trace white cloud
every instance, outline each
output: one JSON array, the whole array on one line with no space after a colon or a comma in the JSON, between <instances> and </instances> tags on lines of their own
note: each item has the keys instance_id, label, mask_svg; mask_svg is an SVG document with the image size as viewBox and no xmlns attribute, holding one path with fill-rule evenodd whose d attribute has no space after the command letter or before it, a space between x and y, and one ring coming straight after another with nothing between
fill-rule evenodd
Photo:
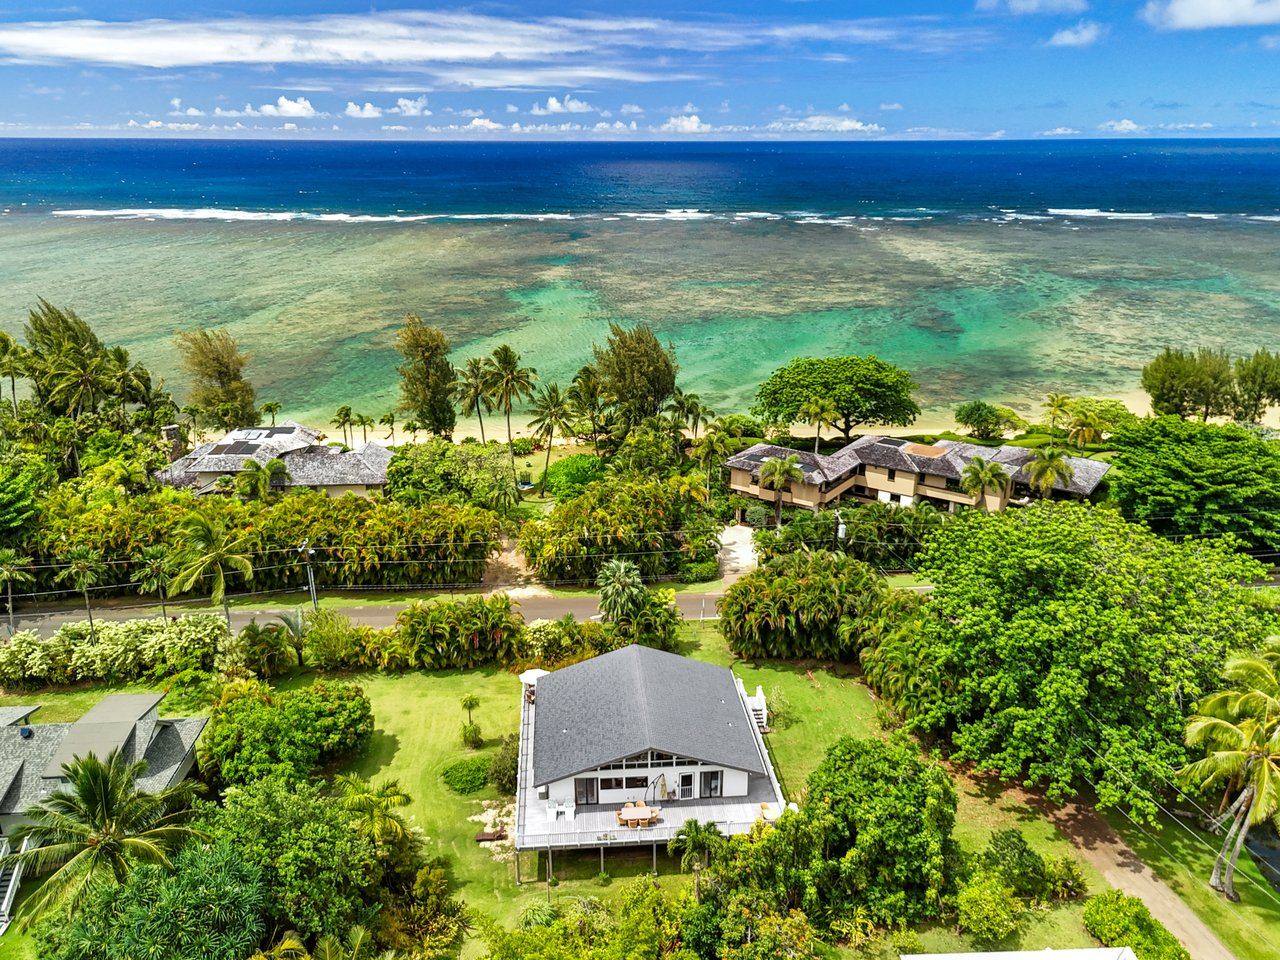
<instances>
[{"instance_id":1,"label":"white cloud","mask_svg":"<svg viewBox=\"0 0 1280 960\"><path fill-rule=\"evenodd\" d=\"M879 105L879 111L900 111L903 109L903 105L898 102L884 102Z\"/></svg>"},{"instance_id":2,"label":"white cloud","mask_svg":"<svg viewBox=\"0 0 1280 960\"><path fill-rule=\"evenodd\" d=\"M1067 136L1079 134L1079 130L1070 127L1060 126L1045 131L1041 131L1036 135L1049 137L1060 136Z\"/></svg>"},{"instance_id":3,"label":"white cloud","mask_svg":"<svg viewBox=\"0 0 1280 960\"><path fill-rule=\"evenodd\" d=\"M382 125L380 130L391 132L401 132L408 131L410 127L400 124L392 124L388 125Z\"/></svg>"},{"instance_id":4,"label":"white cloud","mask_svg":"<svg viewBox=\"0 0 1280 960\"><path fill-rule=\"evenodd\" d=\"M1177 131L1206 130L1214 129L1214 123L1204 122L1197 123L1193 122L1179 122L1177 123L1166 123L1158 124L1157 128L1162 130Z\"/></svg>"},{"instance_id":5,"label":"white cloud","mask_svg":"<svg viewBox=\"0 0 1280 960\"><path fill-rule=\"evenodd\" d=\"M1109 133L1126 134L1141 133L1146 131L1146 127L1128 118L1119 120L1109 120L1099 125L1098 129Z\"/></svg>"},{"instance_id":6,"label":"white cloud","mask_svg":"<svg viewBox=\"0 0 1280 960\"><path fill-rule=\"evenodd\" d=\"M671 108L671 113L692 114L700 112L700 108L691 102L687 102L682 106Z\"/></svg>"},{"instance_id":7,"label":"white cloud","mask_svg":"<svg viewBox=\"0 0 1280 960\"><path fill-rule=\"evenodd\" d=\"M274 104L264 104L258 110L264 116L304 118L314 118L319 115L307 98L300 96L292 100L282 94Z\"/></svg>"},{"instance_id":8,"label":"white cloud","mask_svg":"<svg viewBox=\"0 0 1280 960\"><path fill-rule=\"evenodd\" d=\"M776 132L829 133L874 133L883 132L884 128L874 123L869 124L848 116L813 114L802 118L790 118L773 122L767 125L765 129Z\"/></svg>"},{"instance_id":9,"label":"white cloud","mask_svg":"<svg viewBox=\"0 0 1280 960\"><path fill-rule=\"evenodd\" d=\"M398 97L395 107L389 108L388 112L399 114L403 116L431 116L431 111L427 109L427 98L424 94L413 99Z\"/></svg>"},{"instance_id":10,"label":"white cloud","mask_svg":"<svg viewBox=\"0 0 1280 960\"><path fill-rule=\"evenodd\" d=\"M1005 12L1016 15L1078 13L1082 12L1088 8L1087 0L977 0L976 10L992 12Z\"/></svg>"},{"instance_id":11,"label":"white cloud","mask_svg":"<svg viewBox=\"0 0 1280 960\"><path fill-rule=\"evenodd\" d=\"M850 105L846 102L843 102L836 108L839 113L847 113L851 111Z\"/></svg>"},{"instance_id":12,"label":"white cloud","mask_svg":"<svg viewBox=\"0 0 1280 960\"><path fill-rule=\"evenodd\" d=\"M475 117L466 125L465 129L470 130L493 131L504 129L504 125L490 119L483 117Z\"/></svg>"},{"instance_id":13,"label":"white cloud","mask_svg":"<svg viewBox=\"0 0 1280 960\"><path fill-rule=\"evenodd\" d=\"M455 113L459 116L466 118L476 118L483 117L485 111L475 108L467 108L459 110L453 110L446 108L446 112L451 112Z\"/></svg>"},{"instance_id":14,"label":"white cloud","mask_svg":"<svg viewBox=\"0 0 1280 960\"><path fill-rule=\"evenodd\" d=\"M346 105L344 113L347 117L366 119L380 118L383 113L382 109L369 102L364 103L362 107L354 102L349 101Z\"/></svg>"},{"instance_id":15,"label":"white cloud","mask_svg":"<svg viewBox=\"0 0 1280 960\"><path fill-rule=\"evenodd\" d=\"M582 113L595 112L596 108L588 102L574 98L571 94L567 94L563 101L554 96L549 96L545 104L536 103L530 108L530 113L537 116L553 114L570 113Z\"/></svg>"},{"instance_id":16,"label":"white cloud","mask_svg":"<svg viewBox=\"0 0 1280 960\"><path fill-rule=\"evenodd\" d=\"M1051 38L1047 41L1049 46L1070 47L1083 47L1091 45L1100 39L1105 34L1106 29L1102 24L1088 20L1081 20L1075 26L1062 29L1054 33Z\"/></svg>"},{"instance_id":17,"label":"white cloud","mask_svg":"<svg viewBox=\"0 0 1280 960\"><path fill-rule=\"evenodd\" d=\"M158 130L162 129L172 131L187 132L204 129L203 124L196 122L165 122L154 119L149 120L143 123L131 119L126 126L130 128L153 130Z\"/></svg>"},{"instance_id":18,"label":"white cloud","mask_svg":"<svg viewBox=\"0 0 1280 960\"><path fill-rule=\"evenodd\" d=\"M280 129L288 131L296 131L299 129L296 123L289 122L281 125Z\"/></svg>"},{"instance_id":19,"label":"white cloud","mask_svg":"<svg viewBox=\"0 0 1280 960\"><path fill-rule=\"evenodd\" d=\"M1256 26L1280 23L1280 0L1149 0L1142 12L1144 19L1156 26L1171 29L1200 29L1218 27Z\"/></svg>"},{"instance_id":20,"label":"white cloud","mask_svg":"<svg viewBox=\"0 0 1280 960\"><path fill-rule=\"evenodd\" d=\"M689 114L685 115L672 116L657 129L662 132L668 132L686 134L704 133L709 132L712 128L710 124L702 122L697 114Z\"/></svg>"},{"instance_id":21,"label":"white cloud","mask_svg":"<svg viewBox=\"0 0 1280 960\"><path fill-rule=\"evenodd\" d=\"M629 103L624 103L620 109L620 113L624 115L635 115L642 114L645 112L643 108L635 104Z\"/></svg>"},{"instance_id":22,"label":"white cloud","mask_svg":"<svg viewBox=\"0 0 1280 960\"><path fill-rule=\"evenodd\" d=\"M603 121L596 123L592 129L597 132L633 132L637 130L637 125L635 121L628 123L618 120L611 124Z\"/></svg>"},{"instance_id":23,"label":"white cloud","mask_svg":"<svg viewBox=\"0 0 1280 960\"><path fill-rule=\"evenodd\" d=\"M170 116L179 116L200 117L205 115L204 111L194 107L183 108L181 98L175 97L170 100L170 104L172 108Z\"/></svg>"},{"instance_id":24,"label":"white cloud","mask_svg":"<svg viewBox=\"0 0 1280 960\"><path fill-rule=\"evenodd\" d=\"M519 113L519 107L511 103L507 103L505 106L505 112L509 114L515 113Z\"/></svg>"}]
</instances>

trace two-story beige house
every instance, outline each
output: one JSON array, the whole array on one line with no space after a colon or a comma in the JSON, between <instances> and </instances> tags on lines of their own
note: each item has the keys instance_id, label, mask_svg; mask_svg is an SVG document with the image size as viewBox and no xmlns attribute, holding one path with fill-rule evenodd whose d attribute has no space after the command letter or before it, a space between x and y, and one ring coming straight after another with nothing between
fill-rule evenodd
<instances>
[{"instance_id":1,"label":"two-story beige house","mask_svg":"<svg viewBox=\"0 0 1280 960\"><path fill-rule=\"evenodd\" d=\"M925 444L899 438L870 435L858 438L833 455L813 454L761 442L726 460L732 490L770 502L778 497L773 490L760 488L759 469L766 460L796 455L805 479L781 492L782 503L814 509L823 508L845 499L910 506L924 499L940 509L953 511L959 506L978 506L980 496L987 511L1003 510L1010 502L1023 502L1031 493L1026 467L1035 458L1033 449L1011 446L989 447L948 440ZM1079 457L1068 457L1072 473L1069 483L1055 482L1054 495L1082 498L1091 496L1111 467L1105 462ZM965 468L976 456L1001 465L1011 480L1000 492L966 494L959 484Z\"/></svg>"}]
</instances>

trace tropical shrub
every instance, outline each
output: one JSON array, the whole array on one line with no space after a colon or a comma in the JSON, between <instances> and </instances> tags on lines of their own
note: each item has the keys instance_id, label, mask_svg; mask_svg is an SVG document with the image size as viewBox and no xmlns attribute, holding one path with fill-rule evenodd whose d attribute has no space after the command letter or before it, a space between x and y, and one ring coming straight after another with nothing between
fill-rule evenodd
<instances>
[{"instance_id":1,"label":"tropical shrub","mask_svg":"<svg viewBox=\"0 0 1280 960\"><path fill-rule=\"evenodd\" d=\"M371 705L358 686L320 681L309 687L293 691L279 692L260 682L250 681L230 684L215 705L202 744L202 766L207 776L221 786L243 785L269 776L300 782L313 774L321 766L361 748L374 731Z\"/></svg>"},{"instance_id":2,"label":"tropical shrub","mask_svg":"<svg viewBox=\"0 0 1280 960\"><path fill-rule=\"evenodd\" d=\"M529 665L550 668L613 650L620 639L609 626L598 621L577 621L571 613L558 620L538 620L529 624L522 635L518 660Z\"/></svg>"},{"instance_id":3,"label":"tropical shrub","mask_svg":"<svg viewBox=\"0 0 1280 960\"><path fill-rule=\"evenodd\" d=\"M1241 585L1260 579L1263 568L1224 542L1196 539L1174 544L1123 520L1115 511L1070 503L1041 503L1022 510L986 515L971 510L959 515L929 540L920 570L935 586L923 601L924 618L914 645L918 662L928 666L915 674L913 727L950 734L957 760L971 760L1010 779L1047 784L1050 798L1066 797L1078 782L1093 781L1103 806L1124 803L1145 816L1156 813L1151 797L1188 758L1183 740L1185 712L1200 696L1216 688L1228 649L1251 646L1271 629L1272 616L1249 601Z\"/></svg>"},{"instance_id":4,"label":"tropical shrub","mask_svg":"<svg viewBox=\"0 0 1280 960\"><path fill-rule=\"evenodd\" d=\"M397 628L411 655L413 666L428 669L469 669L489 663L508 664L515 660L524 623L506 594L498 594L490 597L473 597L453 603L418 603L402 611L397 618Z\"/></svg>"},{"instance_id":5,"label":"tropical shrub","mask_svg":"<svg viewBox=\"0 0 1280 960\"><path fill-rule=\"evenodd\" d=\"M363 650L355 627L350 618L332 609L323 608L305 613L304 620L304 638L307 661L322 670L332 670L355 667L361 664Z\"/></svg>"},{"instance_id":6,"label":"tropical shrub","mask_svg":"<svg viewBox=\"0 0 1280 960\"><path fill-rule=\"evenodd\" d=\"M1086 930L1106 946L1129 946L1140 960L1190 960L1190 954L1151 913L1140 899L1128 896L1117 890L1109 890L1087 900L1083 917Z\"/></svg>"},{"instance_id":7,"label":"tropical shrub","mask_svg":"<svg viewBox=\"0 0 1280 960\"><path fill-rule=\"evenodd\" d=\"M1023 917L1024 907L1014 890L1009 887L999 875L979 871L960 888L956 898L957 917L960 928L969 932L980 942L994 943L1009 937L1020 928Z\"/></svg>"},{"instance_id":8,"label":"tropical shrub","mask_svg":"<svg viewBox=\"0 0 1280 960\"><path fill-rule=\"evenodd\" d=\"M717 559L684 564L677 576L678 581L685 584L710 582L720 578L720 565Z\"/></svg>"},{"instance_id":9,"label":"tropical shrub","mask_svg":"<svg viewBox=\"0 0 1280 960\"><path fill-rule=\"evenodd\" d=\"M884 582L868 565L849 557L821 551L790 553L775 557L730 586L718 603L720 628L734 654L742 657L809 658L849 661L855 658L870 625L885 598Z\"/></svg>"},{"instance_id":10,"label":"tropical shrub","mask_svg":"<svg viewBox=\"0 0 1280 960\"><path fill-rule=\"evenodd\" d=\"M511 443L511 451L516 456L528 456L534 453L537 447L534 439L525 437L516 437Z\"/></svg>"},{"instance_id":11,"label":"tropical shrub","mask_svg":"<svg viewBox=\"0 0 1280 960\"><path fill-rule=\"evenodd\" d=\"M554 462L546 472L546 489L558 500L568 500L578 495L590 484L602 479L605 473L605 464L602 458L588 454L574 454Z\"/></svg>"},{"instance_id":12,"label":"tropical shrub","mask_svg":"<svg viewBox=\"0 0 1280 960\"><path fill-rule=\"evenodd\" d=\"M487 782L503 795L514 795L517 788L519 756L519 738L517 734L507 734L502 740L499 749L491 758L487 772Z\"/></svg>"},{"instance_id":13,"label":"tropical shrub","mask_svg":"<svg viewBox=\"0 0 1280 960\"><path fill-rule=\"evenodd\" d=\"M507 451L496 445L483 446L475 444L456 445L447 440L435 438L423 443L400 446L388 466L387 495L398 502L421 506L444 502L460 505L471 504L504 513L518 500Z\"/></svg>"},{"instance_id":14,"label":"tropical shrub","mask_svg":"<svg viewBox=\"0 0 1280 960\"><path fill-rule=\"evenodd\" d=\"M226 645L229 636L224 618L214 614L191 614L172 620L157 618L123 621L94 621L95 644L91 639L88 621L64 624L47 639L34 631L19 631L0 647L0 684L7 686L34 686L69 683L86 680L131 681L146 677L160 679L193 670L213 670L215 651Z\"/></svg>"},{"instance_id":15,"label":"tropical shrub","mask_svg":"<svg viewBox=\"0 0 1280 960\"><path fill-rule=\"evenodd\" d=\"M911 570L916 568L918 555L932 534L942 527L951 515L938 510L926 501L907 507L881 503L857 504L840 508L838 520L835 511L795 511L780 531L773 528L771 519L754 530L753 540L761 560L800 550L834 550L862 561L880 570ZM841 522L844 526L844 537L838 536Z\"/></svg>"},{"instance_id":16,"label":"tropical shrub","mask_svg":"<svg viewBox=\"0 0 1280 960\"><path fill-rule=\"evenodd\" d=\"M444 782L450 789L459 794L472 794L480 791L487 785L489 771L492 760L487 756L474 756L453 762L444 768L441 775Z\"/></svg>"},{"instance_id":17,"label":"tropical shrub","mask_svg":"<svg viewBox=\"0 0 1280 960\"><path fill-rule=\"evenodd\" d=\"M189 843L172 858L172 871L148 863L136 866L123 884L99 884L71 918L59 917L36 928L40 956L49 960L132 960L145 956L162 956L167 960L243 960L267 933L262 913L266 900L260 867L245 862L236 848L224 839L214 844Z\"/></svg>"}]
</instances>

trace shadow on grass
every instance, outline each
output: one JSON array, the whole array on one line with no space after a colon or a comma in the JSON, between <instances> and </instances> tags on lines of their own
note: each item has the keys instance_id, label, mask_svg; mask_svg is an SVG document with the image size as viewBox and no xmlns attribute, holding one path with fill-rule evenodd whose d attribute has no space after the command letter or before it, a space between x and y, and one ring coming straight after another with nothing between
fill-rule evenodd
<instances>
[{"instance_id":1,"label":"shadow on grass","mask_svg":"<svg viewBox=\"0 0 1280 960\"><path fill-rule=\"evenodd\" d=\"M604 873L608 874L609 881L623 881L652 873L654 861L653 846L605 849L604 854ZM600 853L598 849L554 851L550 859L556 881L589 881L597 878L601 871ZM546 883L548 863L547 851L526 851L521 854L521 873L523 884L528 887L532 882ZM679 859L667 855L665 843L657 843L657 876L681 874ZM586 894L579 889L575 894Z\"/></svg>"}]
</instances>

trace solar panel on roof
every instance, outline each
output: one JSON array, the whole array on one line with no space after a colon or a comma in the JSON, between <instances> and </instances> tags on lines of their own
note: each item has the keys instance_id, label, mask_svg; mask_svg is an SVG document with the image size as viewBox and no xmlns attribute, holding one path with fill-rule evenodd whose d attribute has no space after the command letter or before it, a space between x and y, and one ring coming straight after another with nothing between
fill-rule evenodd
<instances>
[{"instance_id":1,"label":"solar panel on roof","mask_svg":"<svg viewBox=\"0 0 1280 960\"><path fill-rule=\"evenodd\" d=\"M899 448L906 446L910 441L894 438L883 438L876 442L881 445Z\"/></svg>"},{"instance_id":2,"label":"solar panel on roof","mask_svg":"<svg viewBox=\"0 0 1280 960\"><path fill-rule=\"evenodd\" d=\"M228 452L229 446L225 444L221 444L212 448L209 452L212 455L224 454Z\"/></svg>"}]
</instances>

